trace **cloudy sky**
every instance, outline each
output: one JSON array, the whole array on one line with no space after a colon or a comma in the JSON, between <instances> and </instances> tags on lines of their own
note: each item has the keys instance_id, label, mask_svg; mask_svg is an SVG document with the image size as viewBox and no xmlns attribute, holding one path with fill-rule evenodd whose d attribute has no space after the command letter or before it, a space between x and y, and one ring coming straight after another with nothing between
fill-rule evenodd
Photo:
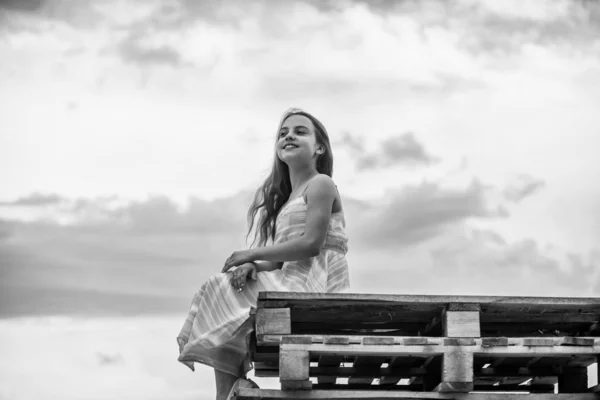
<instances>
[{"instance_id":1,"label":"cloudy sky","mask_svg":"<svg viewBox=\"0 0 600 400\"><path fill-rule=\"evenodd\" d=\"M270 171L276 127L282 112L291 106L304 108L318 116L329 130L335 158L334 178L342 195L350 241L349 260L353 292L415 294L474 294L544 296L600 296L600 235L600 128L600 4L585 0L521 1L230 1L154 0L149 1L1 0L0 5L0 349L0 399L111 399L126 393L129 399L213 399L212 370L200 366L195 374L177 362L176 338L193 294L207 277L217 272L231 251L245 248L246 212L254 191Z\"/></svg>"}]
</instances>

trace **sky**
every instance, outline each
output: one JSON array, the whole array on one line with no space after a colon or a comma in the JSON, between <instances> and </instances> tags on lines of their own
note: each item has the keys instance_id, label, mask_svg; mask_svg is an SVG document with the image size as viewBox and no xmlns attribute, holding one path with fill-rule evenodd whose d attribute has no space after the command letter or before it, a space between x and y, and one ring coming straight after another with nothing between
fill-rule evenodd
<instances>
[{"instance_id":1,"label":"sky","mask_svg":"<svg viewBox=\"0 0 600 400\"><path fill-rule=\"evenodd\" d=\"M200 365L194 374L177 362L176 338L194 293L209 276L218 272L231 252L246 248L246 214L254 192L270 172L277 124L284 110L298 106L316 115L329 130L334 153L334 179L341 194L347 223L351 292L368 293L596 297L600 295L600 167L597 155L600 144L600 4L585 0L523 1L279 1L105 0L1 0L0 7L0 354L0 399L109 399L126 396L132 399L213 399L213 371ZM262 387L277 387L276 382L261 380Z\"/></svg>"}]
</instances>

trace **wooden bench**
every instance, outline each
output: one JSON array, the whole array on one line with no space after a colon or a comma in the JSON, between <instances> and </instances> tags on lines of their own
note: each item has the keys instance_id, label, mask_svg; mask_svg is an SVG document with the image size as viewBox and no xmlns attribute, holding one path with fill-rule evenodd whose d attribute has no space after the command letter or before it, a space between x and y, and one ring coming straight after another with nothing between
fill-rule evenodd
<instances>
[{"instance_id":1,"label":"wooden bench","mask_svg":"<svg viewBox=\"0 0 600 400\"><path fill-rule=\"evenodd\" d=\"M262 292L254 312L256 331L250 342L256 377L279 377L282 390L268 391L257 389L241 389L238 398L389 398L389 392L403 398L508 399L528 393L527 399L582 399L600 398L595 392L599 387L588 388L587 366L596 363L600 350L600 298L556 298L477 296L441 296ZM482 397L473 391L514 392L493 397ZM560 394L554 394L556 385Z\"/></svg>"}]
</instances>

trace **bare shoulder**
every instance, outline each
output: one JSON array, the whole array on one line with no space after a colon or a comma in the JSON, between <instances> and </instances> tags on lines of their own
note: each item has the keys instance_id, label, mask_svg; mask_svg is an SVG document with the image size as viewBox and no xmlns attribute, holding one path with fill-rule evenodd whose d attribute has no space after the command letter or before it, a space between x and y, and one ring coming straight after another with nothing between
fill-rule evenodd
<instances>
[{"instance_id":1,"label":"bare shoulder","mask_svg":"<svg viewBox=\"0 0 600 400\"><path fill-rule=\"evenodd\" d=\"M324 174L320 174L315 176L308 186L304 195L304 199L309 208L309 210L315 208L322 208L323 210L327 209L331 210L337 196L337 189L331 177Z\"/></svg>"},{"instance_id":2,"label":"bare shoulder","mask_svg":"<svg viewBox=\"0 0 600 400\"><path fill-rule=\"evenodd\" d=\"M307 192L310 194L322 193L324 194L329 193L336 194L336 186L332 178L325 174L320 174L315 176L307 188Z\"/></svg>"}]
</instances>

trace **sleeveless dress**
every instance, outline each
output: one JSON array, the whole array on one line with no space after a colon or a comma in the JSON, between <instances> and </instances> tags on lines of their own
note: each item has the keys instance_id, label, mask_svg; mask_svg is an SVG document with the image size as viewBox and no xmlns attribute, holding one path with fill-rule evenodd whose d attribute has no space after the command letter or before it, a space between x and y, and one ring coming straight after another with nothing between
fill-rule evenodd
<instances>
[{"instance_id":1,"label":"sleeveless dress","mask_svg":"<svg viewBox=\"0 0 600 400\"><path fill-rule=\"evenodd\" d=\"M349 273L345 255L348 251L343 210L332 214L325 243L318 255L304 260L285 262L281 269L271 271L259 272L256 280L248 279L242 292L237 292L230 283L230 273L219 273L211 277L200 288L193 298L186 320L177 338L180 353L178 360L194 371L194 362L201 363L238 377L244 377L252 368L247 341L254 327L249 317L250 307L256 307L259 291L324 292L340 292L349 289ZM303 193L289 200L282 208L276 220L276 233L274 244L281 243L301 236L304 232L307 214L307 207Z\"/></svg>"}]
</instances>

